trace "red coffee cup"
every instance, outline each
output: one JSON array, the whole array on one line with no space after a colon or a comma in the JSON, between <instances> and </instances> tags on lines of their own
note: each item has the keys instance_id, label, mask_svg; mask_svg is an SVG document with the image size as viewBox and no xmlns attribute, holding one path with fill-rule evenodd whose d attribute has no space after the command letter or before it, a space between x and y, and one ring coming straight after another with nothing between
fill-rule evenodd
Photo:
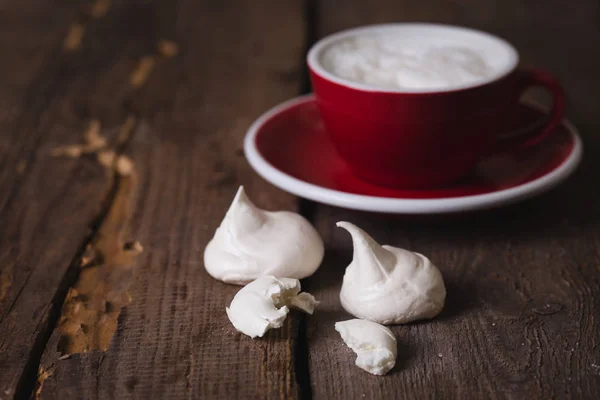
<instances>
[{"instance_id":1,"label":"red coffee cup","mask_svg":"<svg viewBox=\"0 0 600 400\"><path fill-rule=\"evenodd\" d=\"M433 24L400 23L362 27L341 32L324 38L312 47L307 57L313 88L324 124L337 151L356 175L375 184L405 188L431 188L450 183L468 173L482 157L491 153L534 145L548 136L561 123L565 101L563 91L557 79L543 70L517 68L519 57L514 47L504 40L484 32L461 27ZM496 65L491 76L472 84L422 88L377 87L336 76L322 65L323 52L345 39L372 34L448 40L465 43L482 51L485 57L494 61ZM511 136L507 130L521 95L528 89L538 85L549 90L554 97L550 117L542 129Z\"/></svg>"}]
</instances>

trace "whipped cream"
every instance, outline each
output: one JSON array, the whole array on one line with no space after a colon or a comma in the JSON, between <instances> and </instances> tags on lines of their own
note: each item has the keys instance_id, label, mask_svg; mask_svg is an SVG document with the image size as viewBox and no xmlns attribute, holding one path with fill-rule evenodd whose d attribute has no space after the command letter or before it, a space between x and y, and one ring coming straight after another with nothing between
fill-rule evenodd
<instances>
[{"instance_id":1,"label":"whipped cream","mask_svg":"<svg viewBox=\"0 0 600 400\"><path fill-rule=\"evenodd\" d=\"M442 310L445 301L446 291L440 271L423 255L387 245L381 246L363 230L348 222L338 222L337 226L345 229L351 234L354 248L353 259L345 271L340 296L341 303L345 310L356 317L367 319L383 324L407 323L415 320L433 318Z\"/></svg>"},{"instance_id":2,"label":"whipped cream","mask_svg":"<svg viewBox=\"0 0 600 400\"><path fill-rule=\"evenodd\" d=\"M408 39L402 35L388 34L372 34L370 35L361 35L340 40L329 46L323 53L321 61L324 68L338 77L357 82L383 88L404 88L417 89L442 88L479 82L493 76L496 72L484 56L484 48L461 41L455 41L437 37L416 37Z\"/></svg>"},{"instance_id":3,"label":"whipped cream","mask_svg":"<svg viewBox=\"0 0 600 400\"><path fill-rule=\"evenodd\" d=\"M318 233L308 221L298 214L286 211L272 212L261 210L254 205L240 187L220 226L206 248L204 254L205 268L211 276L228 283L244 284L264 275L302 279L311 275L317 270L323 258L324 252L324 244Z\"/></svg>"},{"instance_id":4,"label":"whipped cream","mask_svg":"<svg viewBox=\"0 0 600 400\"><path fill-rule=\"evenodd\" d=\"M397 344L394 336L390 329L379 324L371 321L360 319L353 319L336 323L335 328L340 334L345 343L357 354L356 365L362 369L374 375L384 375L394 367L397 355Z\"/></svg>"},{"instance_id":5,"label":"whipped cream","mask_svg":"<svg viewBox=\"0 0 600 400\"><path fill-rule=\"evenodd\" d=\"M253 338L263 336L268 330L282 326L289 312L289 307L295 308L310 314L314 313L314 308L318 303L313 296L305 292L300 293L301 287L299 280L287 278L277 278L273 276L262 276L242 288L234 297L230 305L226 310L227 316L237 330Z\"/></svg>"}]
</instances>

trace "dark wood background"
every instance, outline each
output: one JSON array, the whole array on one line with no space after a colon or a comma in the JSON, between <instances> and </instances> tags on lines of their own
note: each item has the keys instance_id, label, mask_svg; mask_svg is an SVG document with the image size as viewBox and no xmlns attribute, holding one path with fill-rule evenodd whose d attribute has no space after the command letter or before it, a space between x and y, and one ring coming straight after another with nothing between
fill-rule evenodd
<instances>
[{"instance_id":1,"label":"dark wood background","mask_svg":"<svg viewBox=\"0 0 600 400\"><path fill-rule=\"evenodd\" d=\"M0 1L0 49L3 56L0 79L0 399L37 397L46 398L411 398L600 398L600 196L598 159L600 155L600 3L590 0L374 1L332 0L276 1L24 0ZM306 50L314 40L335 31L359 25L395 21L427 21L466 25L505 37L520 50L523 65L543 66L561 79L569 97L568 116L581 131L585 146L584 162L577 173L562 186L541 197L504 209L453 219L411 219L349 211L299 200L270 186L250 169L241 148L245 130L258 115L277 103L310 90L304 64ZM203 269L202 252L241 183L261 208L299 210L313 222L325 240L327 251L322 268L302 285L323 302L313 317L293 313L282 329L269 332L264 339L253 340L234 331L223 310L239 288L212 280ZM399 341L398 365L385 377L370 376L354 366L354 355L334 332L333 322L348 318L337 300L341 277L352 253L349 236L333 226L339 220L353 221L381 241L427 254L441 269L448 287L447 307L435 321L392 327ZM121 310L105 309L96 323L73 333L91 341L85 352L65 357L63 304L90 270L102 290L91 295L102 299L128 292L132 301ZM51 156L55 147L80 142L90 120L98 120L111 149L134 160L134 176L122 176L115 167L103 168L92 153L76 158ZM145 249L137 257L123 261L121 249L106 252L105 239L114 236L117 244L138 240ZM144 57L151 57L153 69L141 84L132 84L131 75ZM95 350L96 335L119 323L108 350ZM163 39L178 43L178 55L160 55L156 45ZM103 252L96 265L86 267L89 249ZM126 121L135 121L131 135L119 135Z\"/></svg>"}]
</instances>

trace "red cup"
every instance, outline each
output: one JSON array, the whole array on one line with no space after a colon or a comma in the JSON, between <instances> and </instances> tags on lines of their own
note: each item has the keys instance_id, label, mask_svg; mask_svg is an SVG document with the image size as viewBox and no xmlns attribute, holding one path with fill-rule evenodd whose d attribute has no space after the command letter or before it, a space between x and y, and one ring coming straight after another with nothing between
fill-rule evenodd
<instances>
[{"instance_id":1,"label":"red cup","mask_svg":"<svg viewBox=\"0 0 600 400\"><path fill-rule=\"evenodd\" d=\"M434 24L398 23L357 28L331 35L317 42L308 53L307 59L313 88L324 124L336 149L355 174L363 179L379 185L404 188L431 188L450 183L468 173L482 157L493 153L534 145L548 136L561 123L564 107L564 93L557 79L543 70L517 68L519 57L514 47L504 40L484 32L460 27ZM372 34L396 35L410 37L426 37L469 43L471 47L482 49L484 58L493 60L495 64L493 76L472 84L420 89L382 88L341 78L328 71L322 64L323 51L343 39ZM543 128L518 135L510 135L507 130L521 95L528 89L539 85L549 90L554 97L550 117Z\"/></svg>"}]
</instances>

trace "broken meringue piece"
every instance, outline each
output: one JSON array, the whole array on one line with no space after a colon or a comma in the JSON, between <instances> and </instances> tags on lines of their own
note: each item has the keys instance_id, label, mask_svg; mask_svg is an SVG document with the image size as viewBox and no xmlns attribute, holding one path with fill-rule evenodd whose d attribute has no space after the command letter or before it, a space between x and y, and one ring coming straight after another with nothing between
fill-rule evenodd
<instances>
[{"instance_id":1,"label":"broken meringue piece","mask_svg":"<svg viewBox=\"0 0 600 400\"><path fill-rule=\"evenodd\" d=\"M229 283L244 284L264 275L301 279L312 275L318 268L323 258L324 246L322 239L312 225L299 214L287 211L273 212L261 210L254 205L240 187L224 219L205 249L204 262L207 272L216 279Z\"/></svg>"},{"instance_id":2,"label":"broken meringue piece","mask_svg":"<svg viewBox=\"0 0 600 400\"><path fill-rule=\"evenodd\" d=\"M253 338L263 336L269 329L280 328L283 324L289 311L289 307L295 308L310 314L314 313L314 308L318 303L313 296L307 293L300 293L301 285L299 280L291 278L277 278L273 276L262 276L242 288L233 298L230 307L226 308L227 316L237 330Z\"/></svg>"},{"instance_id":3,"label":"broken meringue piece","mask_svg":"<svg viewBox=\"0 0 600 400\"><path fill-rule=\"evenodd\" d=\"M312 315L316 306L319 302L311 294L306 292L302 292L296 296L292 297L290 305L294 308L305 312Z\"/></svg>"},{"instance_id":4,"label":"broken meringue piece","mask_svg":"<svg viewBox=\"0 0 600 400\"><path fill-rule=\"evenodd\" d=\"M433 318L443 309L446 292L441 272L423 255L387 245L381 246L363 230L348 222L338 222L337 226L345 229L351 234L354 248L353 259L346 269L340 294L341 303L345 310L356 317L370 320L383 324L405 323L421 319Z\"/></svg>"},{"instance_id":5,"label":"broken meringue piece","mask_svg":"<svg viewBox=\"0 0 600 400\"><path fill-rule=\"evenodd\" d=\"M356 365L362 369L374 375L384 375L394 367L397 355L397 344L394 336L390 329L377 323L371 321L360 319L353 319L335 323L335 328L340 334L344 342L357 354Z\"/></svg>"}]
</instances>

